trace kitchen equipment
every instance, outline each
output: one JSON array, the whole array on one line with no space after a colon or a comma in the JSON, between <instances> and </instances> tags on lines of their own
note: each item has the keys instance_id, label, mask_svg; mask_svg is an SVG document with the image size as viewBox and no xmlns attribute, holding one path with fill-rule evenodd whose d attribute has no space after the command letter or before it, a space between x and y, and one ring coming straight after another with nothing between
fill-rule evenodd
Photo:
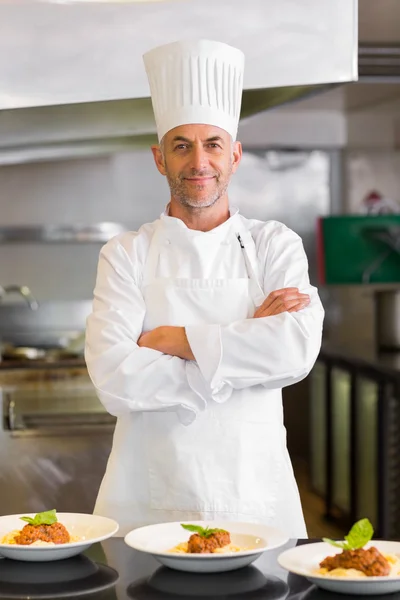
<instances>
[{"instance_id":1,"label":"kitchen equipment","mask_svg":"<svg viewBox=\"0 0 400 600\"><path fill-rule=\"evenodd\" d=\"M318 220L318 262L319 282L324 285L362 285L367 289L373 289L375 320L375 343L377 352L400 352L400 214L394 214L361 216L355 215L327 216Z\"/></svg>"},{"instance_id":2,"label":"kitchen equipment","mask_svg":"<svg viewBox=\"0 0 400 600\"><path fill-rule=\"evenodd\" d=\"M26 305L20 303L10 304L0 304L0 340L3 344L21 347L50 348L71 348L74 352L78 349L83 354L86 318L90 314L92 306L92 300L79 300L75 301L42 301L36 310L32 310Z\"/></svg>"},{"instance_id":3,"label":"kitchen equipment","mask_svg":"<svg viewBox=\"0 0 400 600\"><path fill-rule=\"evenodd\" d=\"M396 352L400 352L400 289L377 290L374 295L375 303L375 322L376 342L377 346L380 351ZM400 269L400 256L399 258L399 271Z\"/></svg>"},{"instance_id":4,"label":"kitchen equipment","mask_svg":"<svg viewBox=\"0 0 400 600\"><path fill-rule=\"evenodd\" d=\"M2 358L7 360L19 359L32 360L43 359L45 356L45 350L43 349L32 347L16 347L4 345L2 352Z\"/></svg>"},{"instance_id":5,"label":"kitchen equipment","mask_svg":"<svg viewBox=\"0 0 400 600\"><path fill-rule=\"evenodd\" d=\"M0 302L2 302L7 295L13 294L17 294L22 297L27 304L31 310L37 310L39 306L37 300L36 300L28 286L8 285L10 286L2 287L0 285Z\"/></svg>"},{"instance_id":6,"label":"kitchen equipment","mask_svg":"<svg viewBox=\"0 0 400 600\"><path fill-rule=\"evenodd\" d=\"M36 347L30 346L23 346L7 344L3 344L1 355L3 360L42 360L50 362L61 361L71 359L83 358L85 341L85 332L69 332L68 336L64 334L59 339L57 344L53 340L54 347L51 342L44 339Z\"/></svg>"},{"instance_id":7,"label":"kitchen equipment","mask_svg":"<svg viewBox=\"0 0 400 600\"><path fill-rule=\"evenodd\" d=\"M82 356L82 352L74 352L67 349L59 348L52 348L44 349L44 348L4 345L2 352L2 360L33 360L56 361L75 358Z\"/></svg>"},{"instance_id":8,"label":"kitchen equipment","mask_svg":"<svg viewBox=\"0 0 400 600\"><path fill-rule=\"evenodd\" d=\"M318 266L320 283L324 285L363 285L370 284L383 285L400 283L400 214L368 216L352 215L328 216L318 219Z\"/></svg>"},{"instance_id":9,"label":"kitchen equipment","mask_svg":"<svg viewBox=\"0 0 400 600\"><path fill-rule=\"evenodd\" d=\"M0 377L0 452L3 459L0 465L0 514L14 514L18 512L42 512L50 506L64 512L92 512L99 487L104 474L112 442L112 438L116 419L107 413L98 399L85 367L69 367L61 363L49 363L37 360L31 368L3 369L7 361L1 362Z\"/></svg>"},{"instance_id":10,"label":"kitchen equipment","mask_svg":"<svg viewBox=\"0 0 400 600\"><path fill-rule=\"evenodd\" d=\"M58 511L88 513L92 512L99 487L106 468L116 419L107 413L97 397L95 389L90 380L83 358L85 321L92 304L91 300L67 302L42 301L36 311L23 304L0 305L0 339L3 355L0 365L0 452L3 459L0 463L0 514L14 514L18 512L40 512L55 507Z\"/></svg>"}]
</instances>

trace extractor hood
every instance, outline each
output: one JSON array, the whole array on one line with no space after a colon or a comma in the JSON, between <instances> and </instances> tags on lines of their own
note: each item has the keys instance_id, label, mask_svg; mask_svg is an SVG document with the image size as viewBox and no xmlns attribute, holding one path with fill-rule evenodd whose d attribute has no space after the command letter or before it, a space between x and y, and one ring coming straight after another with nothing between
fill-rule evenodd
<instances>
[{"instance_id":1,"label":"extractor hood","mask_svg":"<svg viewBox=\"0 0 400 600\"><path fill-rule=\"evenodd\" d=\"M28 3L23 6L0 3L0 164L89 154L95 152L110 152L155 141L155 128L142 54L152 47L178 39L202 37L226 42L244 50L246 61L241 119L342 83L357 80L357 0L223 0L166 0L162 2L104 3Z\"/></svg>"}]
</instances>

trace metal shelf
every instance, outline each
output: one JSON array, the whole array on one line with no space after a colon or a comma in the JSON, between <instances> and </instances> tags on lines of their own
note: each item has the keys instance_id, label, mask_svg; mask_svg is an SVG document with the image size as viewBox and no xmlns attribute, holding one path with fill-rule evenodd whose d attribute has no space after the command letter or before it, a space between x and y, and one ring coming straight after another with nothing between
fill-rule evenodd
<instances>
[{"instance_id":1,"label":"metal shelf","mask_svg":"<svg viewBox=\"0 0 400 600\"><path fill-rule=\"evenodd\" d=\"M113 237L127 230L127 228L121 224L110 222L102 222L97 224L87 225L57 225L35 226L18 226L0 227L0 244L9 243L102 243L106 242Z\"/></svg>"}]
</instances>

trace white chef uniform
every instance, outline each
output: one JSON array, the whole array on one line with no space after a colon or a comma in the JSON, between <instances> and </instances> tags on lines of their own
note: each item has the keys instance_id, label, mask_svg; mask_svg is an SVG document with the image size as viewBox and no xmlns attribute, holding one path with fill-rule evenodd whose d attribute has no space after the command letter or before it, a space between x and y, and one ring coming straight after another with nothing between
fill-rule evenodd
<instances>
[{"instance_id":1,"label":"white chef uniform","mask_svg":"<svg viewBox=\"0 0 400 600\"><path fill-rule=\"evenodd\" d=\"M101 251L92 314L88 317L85 355L90 376L106 409L118 417L112 450L94 512L119 520L121 536L136 526L164 521L237 520L261 522L276 526L292 537L307 537L299 496L286 446L281 389L304 378L312 368L320 348L324 312L315 288L310 286L307 261L300 238L281 223L248 220L231 207L230 219L208 233L190 229L182 221L169 215L167 210L157 221L143 226L138 232L123 233L107 243ZM235 140L239 115L243 65L243 54L227 45L205 41L170 44L145 56L159 138L173 127L187 123L206 123L226 129ZM188 361L136 345L141 333L163 325L184 326L195 360ZM254 319L254 311L271 291L286 287L297 287L312 298L309 306L301 311Z\"/></svg>"}]
</instances>

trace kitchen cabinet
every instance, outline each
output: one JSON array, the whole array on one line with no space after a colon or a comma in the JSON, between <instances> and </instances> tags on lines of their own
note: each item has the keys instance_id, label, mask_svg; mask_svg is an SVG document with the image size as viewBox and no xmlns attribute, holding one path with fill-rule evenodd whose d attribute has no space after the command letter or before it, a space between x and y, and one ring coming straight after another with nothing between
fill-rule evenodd
<instances>
[{"instance_id":1,"label":"kitchen cabinet","mask_svg":"<svg viewBox=\"0 0 400 600\"><path fill-rule=\"evenodd\" d=\"M357 382L357 414L358 416L356 424L357 432L356 438L357 442L357 466L355 474L357 485L357 509L358 515L368 517L372 523L377 523L377 496L376 492L378 484L377 476L378 462L378 436L377 432L378 414L378 384L366 378L360 377Z\"/></svg>"},{"instance_id":2,"label":"kitchen cabinet","mask_svg":"<svg viewBox=\"0 0 400 600\"><path fill-rule=\"evenodd\" d=\"M317 362L314 368L310 379L311 393L310 414L311 420L310 429L312 433L311 438L311 455L310 459L311 475L311 482L313 490L320 495L323 496L326 490L326 425L326 396L325 391L326 369L325 365L321 362Z\"/></svg>"},{"instance_id":3,"label":"kitchen cabinet","mask_svg":"<svg viewBox=\"0 0 400 600\"><path fill-rule=\"evenodd\" d=\"M400 372L383 361L366 361L341 354L322 350L311 374L310 447L311 482L313 489L325 499L325 516L346 528L360 518L368 517L374 526L377 535L386 538L400 535Z\"/></svg>"},{"instance_id":4,"label":"kitchen cabinet","mask_svg":"<svg viewBox=\"0 0 400 600\"><path fill-rule=\"evenodd\" d=\"M350 374L341 369L335 368L332 371L332 437L333 451L332 462L333 470L333 504L346 513L350 513L350 385Z\"/></svg>"}]
</instances>

